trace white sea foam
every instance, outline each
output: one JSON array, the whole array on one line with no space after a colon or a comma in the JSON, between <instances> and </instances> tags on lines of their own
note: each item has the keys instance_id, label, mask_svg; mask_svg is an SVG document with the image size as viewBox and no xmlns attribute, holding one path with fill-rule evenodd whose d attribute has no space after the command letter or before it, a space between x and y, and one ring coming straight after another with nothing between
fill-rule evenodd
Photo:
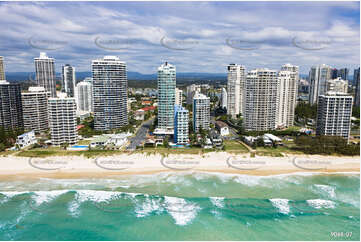
<instances>
[{"instance_id":1,"label":"white sea foam","mask_svg":"<svg viewBox=\"0 0 361 242\"><path fill-rule=\"evenodd\" d=\"M34 203L38 206L44 203L47 203L51 201L57 197L63 194L68 192L68 190L55 190L53 191L35 191L33 197L32 195L32 199L36 202Z\"/></svg>"},{"instance_id":2,"label":"white sea foam","mask_svg":"<svg viewBox=\"0 0 361 242\"><path fill-rule=\"evenodd\" d=\"M316 184L313 186L317 189L316 190L322 191L321 192L326 194L331 198L336 198L335 187L327 185Z\"/></svg>"},{"instance_id":3,"label":"white sea foam","mask_svg":"<svg viewBox=\"0 0 361 242\"><path fill-rule=\"evenodd\" d=\"M163 207L161 205L160 198L151 198L147 196L144 202L142 203L136 203L135 214L136 212L136 217L143 217L147 216L153 212L159 212L163 211Z\"/></svg>"},{"instance_id":4,"label":"white sea foam","mask_svg":"<svg viewBox=\"0 0 361 242\"><path fill-rule=\"evenodd\" d=\"M0 194L2 194L7 197L10 198L11 198L18 195L23 194L29 193L29 191L20 191L22 192L18 191L1 191Z\"/></svg>"},{"instance_id":5,"label":"white sea foam","mask_svg":"<svg viewBox=\"0 0 361 242\"><path fill-rule=\"evenodd\" d=\"M326 208L326 209L331 208L335 208L336 205L335 202L329 200L317 199L313 199L311 200L307 200L306 202L311 206L317 209Z\"/></svg>"},{"instance_id":6,"label":"white sea foam","mask_svg":"<svg viewBox=\"0 0 361 242\"><path fill-rule=\"evenodd\" d=\"M211 197L209 198L213 205L219 208L223 208L224 206L224 197Z\"/></svg>"},{"instance_id":7,"label":"white sea foam","mask_svg":"<svg viewBox=\"0 0 361 242\"><path fill-rule=\"evenodd\" d=\"M129 193L110 191L87 190L77 190L76 192L75 199L68 204L68 210L70 214L71 215L75 217L79 216L80 215L80 211L79 209L81 204L87 201L97 202L97 203L109 201L113 199L117 199L121 194L124 194L129 197L133 199L140 193Z\"/></svg>"},{"instance_id":8,"label":"white sea foam","mask_svg":"<svg viewBox=\"0 0 361 242\"><path fill-rule=\"evenodd\" d=\"M273 198L275 199L268 199L271 201L272 205L278 209L280 213L287 214L290 212L290 208L288 202L290 201L287 199Z\"/></svg>"},{"instance_id":9,"label":"white sea foam","mask_svg":"<svg viewBox=\"0 0 361 242\"><path fill-rule=\"evenodd\" d=\"M172 216L175 221L175 224L182 226L184 226L192 222L197 215L200 208L197 204L191 202L187 202L186 200L182 198L172 197L165 196L165 208L170 215Z\"/></svg>"}]
</instances>

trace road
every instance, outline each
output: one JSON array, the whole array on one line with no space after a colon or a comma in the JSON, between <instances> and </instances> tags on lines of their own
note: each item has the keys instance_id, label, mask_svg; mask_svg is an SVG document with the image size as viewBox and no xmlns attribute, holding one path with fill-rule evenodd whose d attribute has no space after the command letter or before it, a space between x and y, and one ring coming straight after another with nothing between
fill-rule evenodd
<instances>
[{"instance_id":1,"label":"road","mask_svg":"<svg viewBox=\"0 0 361 242\"><path fill-rule=\"evenodd\" d=\"M143 123L141 127L138 130L135 136L130 139L130 143L127 147L126 150L135 150L137 147L138 146L142 144L142 143L145 139L151 125L155 118L153 118Z\"/></svg>"}]
</instances>

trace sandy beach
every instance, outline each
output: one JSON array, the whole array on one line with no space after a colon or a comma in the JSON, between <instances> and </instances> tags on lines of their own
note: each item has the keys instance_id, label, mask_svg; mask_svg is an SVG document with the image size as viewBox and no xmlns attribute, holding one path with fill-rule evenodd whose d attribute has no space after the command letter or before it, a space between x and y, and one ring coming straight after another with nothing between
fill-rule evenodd
<instances>
[{"instance_id":1,"label":"sandy beach","mask_svg":"<svg viewBox=\"0 0 361 242\"><path fill-rule=\"evenodd\" d=\"M360 157L345 157L312 155L308 156L293 155L288 157L249 157L249 155L234 155L224 152L215 152L202 155L170 155L166 158L159 155L133 154L130 155L126 154L112 156L92 158L87 158L80 156L58 156L43 158L33 158L10 156L4 157L0 157L0 178L9 177L52 177L57 178L96 177L104 177L108 175L126 174L152 174L162 172L173 172L196 171L229 173L255 175L265 176L269 175L293 173L298 172L360 172Z\"/></svg>"}]
</instances>

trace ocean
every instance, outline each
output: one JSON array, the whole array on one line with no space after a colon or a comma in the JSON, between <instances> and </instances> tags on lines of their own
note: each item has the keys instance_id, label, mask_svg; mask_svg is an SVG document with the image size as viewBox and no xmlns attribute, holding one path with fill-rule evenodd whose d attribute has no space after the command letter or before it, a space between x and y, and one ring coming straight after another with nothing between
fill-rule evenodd
<instances>
[{"instance_id":1,"label":"ocean","mask_svg":"<svg viewBox=\"0 0 361 242\"><path fill-rule=\"evenodd\" d=\"M79 179L58 179L40 178L28 179L22 178L0 181L0 240L351 240L360 241L360 175L356 173L341 173L329 174L305 173L269 176L256 176L229 174L189 172L187 173L162 173L150 175L113 176L102 179L97 178Z\"/></svg>"}]
</instances>

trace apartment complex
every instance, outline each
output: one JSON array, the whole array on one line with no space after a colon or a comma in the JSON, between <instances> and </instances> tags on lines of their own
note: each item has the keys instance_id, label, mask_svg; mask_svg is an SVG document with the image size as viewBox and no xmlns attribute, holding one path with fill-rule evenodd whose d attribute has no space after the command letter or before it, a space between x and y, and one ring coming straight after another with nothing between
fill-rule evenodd
<instances>
[{"instance_id":1,"label":"apartment complex","mask_svg":"<svg viewBox=\"0 0 361 242\"><path fill-rule=\"evenodd\" d=\"M63 84L62 91L66 93L67 95L67 97L75 97L75 91L76 81L75 72L75 68L71 66L68 64L64 65L66 66L62 66L62 76Z\"/></svg>"},{"instance_id":2,"label":"apartment complex","mask_svg":"<svg viewBox=\"0 0 361 242\"><path fill-rule=\"evenodd\" d=\"M76 112L76 104L74 98L49 98L48 102L49 124L51 137L52 145L59 146L63 144L75 144L77 141L77 132L76 125L77 127Z\"/></svg>"},{"instance_id":3,"label":"apartment complex","mask_svg":"<svg viewBox=\"0 0 361 242\"><path fill-rule=\"evenodd\" d=\"M4 80L0 80L0 126L6 129L10 129L23 128L23 120L21 90L20 84L10 83Z\"/></svg>"},{"instance_id":4,"label":"apartment complex","mask_svg":"<svg viewBox=\"0 0 361 242\"><path fill-rule=\"evenodd\" d=\"M320 95L318 101L317 120L316 131L316 135L323 135L340 136L348 140L350 132L351 125L352 105L353 100L352 96L344 93L328 92L324 95Z\"/></svg>"},{"instance_id":5,"label":"apartment complex","mask_svg":"<svg viewBox=\"0 0 361 242\"><path fill-rule=\"evenodd\" d=\"M175 94L176 86L176 66L172 65L167 62L163 63L158 69L158 129L166 133L174 133L174 107L176 99L176 92Z\"/></svg>"},{"instance_id":6,"label":"apartment complex","mask_svg":"<svg viewBox=\"0 0 361 242\"><path fill-rule=\"evenodd\" d=\"M335 92L346 93L348 92L348 82L345 80L341 79L341 77L339 77L337 78L332 80L328 80L326 83L326 90L327 92L331 91Z\"/></svg>"},{"instance_id":7,"label":"apartment complex","mask_svg":"<svg viewBox=\"0 0 361 242\"><path fill-rule=\"evenodd\" d=\"M91 112L93 111L92 105L93 99L93 91L92 84L88 82L82 81L83 82L79 82L76 86L76 92L75 94L77 102L77 109L78 111Z\"/></svg>"},{"instance_id":8,"label":"apartment complex","mask_svg":"<svg viewBox=\"0 0 361 242\"><path fill-rule=\"evenodd\" d=\"M298 66L295 66L290 64L286 64L281 67L281 71L278 74L278 82L277 91L278 95L277 100L278 100L277 107L278 105L277 112L277 120L276 127L289 127L293 125L294 121L294 115L296 104L298 86L299 76L299 70Z\"/></svg>"},{"instance_id":9,"label":"apartment complex","mask_svg":"<svg viewBox=\"0 0 361 242\"><path fill-rule=\"evenodd\" d=\"M174 112L174 142L177 144L183 145L188 144L189 140L188 134L189 130L188 124L189 120L189 111L183 107L178 105L175 105Z\"/></svg>"},{"instance_id":10,"label":"apartment complex","mask_svg":"<svg viewBox=\"0 0 361 242\"><path fill-rule=\"evenodd\" d=\"M239 114L244 112L244 100L245 78L245 67L241 65L234 64L230 64L227 68L228 69L227 80L227 114L231 115L234 119Z\"/></svg>"},{"instance_id":11,"label":"apartment complex","mask_svg":"<svg viewBox=\"0 0 361 242\"><path fill-rule=\"evenodd\" d=\"M128 124L127 111L127 91L128 83L127 85L126 63L119 60L119 58L115 56L106 56L102 59L94 60L92 62L93 98L94 124L95 130L111 130L120 128Z\"/></svg>"},{"instance_id":12,"label":"apartment complex","mask_svg":"<svg viewBox=\"0 0 361 242\"><path fill-rule=\"evenodd\" d=\"M0 56L0 81L3 80L5 80L5 73L4 60L3 56Z\"/></svg>"},{"instance_id":13,"label":"apartment complex","mask_svg":"<svg viewBox=\"0 0 361 242\"><path fill-rule=\"evenodd\" d=\"M181 89L177 88L175 90L175 97L176 97L175 101L175 105L180 105L180 106L182 105L183 97L183 91Z\"/></svg>"},{"instance_id":14,"label":"apartment complex","mask_svg":"<svg viewBox=\"0 0 361 242\"><path fill-rule=\"evenodd\" d=\"M56 83L55 74L54 59L47 56L45 52L41 52L39 58L34 58L35 63L36 79L37 85L45 88L45 90L50 92L51 93L51 97L56 97Z\"/></svg>"},{"instance_id":15,"label":"apartment complex","mask_svg":"<svg viewBox=\"0 0 361 242\"><path fill-rule=\"evenodd\" d=\"M29 87L28 92L24 92L21 94L22 96L23 118L24 122L24 128L27 130L33 130L37 133L41 133L46 131L49 127L48 120L48 98L50 98L50 92L46 91L44 87Z\"/></svg>"},{"instance_id":16,"label":"apartment complex","mask_svg":"<svg viewBox=\"0 0 361 242\"><path fill-rule=\"evenodd\" d=\"M327 89L327 81L331 79L332 79L332 69L329 65L322 64L322 65L311 67L311 69L309 73L310 89L309 100L310 104L316 104L318 100L318 96L323 95L326 93Z\"/></svg>"},{"instance_id":17,"label":"apartment complex","mask_svg":"<svg viewBox=\"0 0 361 242\"><path fill-rule=\"evenodd\" d=\"M193 98L193 128L195 132L198 132L200 128L204 129L205 130L209 130L210 120L210 98L200 93L196 93L194 97Z\"/></svg>"},{"instance_id":18,"label":"apartment complex","mask_svg":"<svg viewBox=\"0 0 361 242\"><path fill-rule=\"evenodd\" d=\"M252 130L256 131L271 130L275 129L276 125L277 101L277 96L278 82L277 73L275 70L263 69L256 69L249 72L246 79L245 106L244 125L246 130Z\"/></svg>"}]
</instances>

